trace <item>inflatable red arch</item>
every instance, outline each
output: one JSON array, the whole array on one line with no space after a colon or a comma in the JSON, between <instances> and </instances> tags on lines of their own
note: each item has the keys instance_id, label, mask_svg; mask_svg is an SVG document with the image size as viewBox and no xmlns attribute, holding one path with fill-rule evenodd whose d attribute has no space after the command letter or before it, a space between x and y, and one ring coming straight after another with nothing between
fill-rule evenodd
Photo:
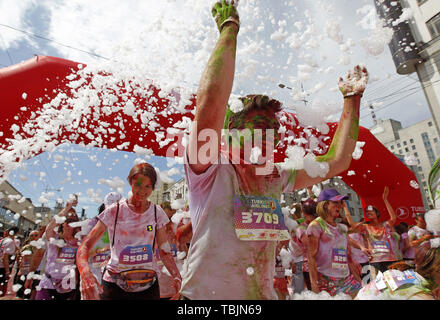
<instances>
[{"instance_id":1,"label":"inflatable red arch","mask_svg":"<svg viewBox=\"0 0 440 320\"><path fill-rule=\"evenodd\" d=\"M31 59L16 65L0 69L0 84L2 112L2 120L0 124L0 159L14 150L15 135L19 129L27 127L26 132L20 132L21 140L29 144L36 143L37 139L44 139L56 145L66 142L89 145L99 135L100 147L115 148L126 151L134 151L135 145L150 149L155 156L170 156L167 152L172 144L180 148L178 139L167 143L159 143L156 134L147 128L137 119L119 111L124 130L121 136L121 123L114 123L115 116L98 110L103 106L97 106L93 113L83 116L88 119L72 119L78 123L75 127L61 124L56 132L45 133L45 137L37 136L33 130L29 130L36 118L36 113L61 92L72 94L68 87L69 80L65 78L84 66L79 63L59 58L43 56L36 56ZM411 181L417 181L414 173L376 139L367 128L360 127L359 141L365 142L362 157L357 160L353 159L349 169L341 174L342 180L361 197L363 207L369 204L373 205L381 211L381 220L385 220L389 216L382 198L382 194L385 186L390 186L389 200L398 215L396 223L405 222L413 225L415 213L424 211L420 190L411 186ZM155 111L155 122L159 124L165 132L184 117L194 119L195 98L194 94L183 112L166 112L169 102L169 97L161 97L159 88L152 85L148 89L148 96L132 93L131 100L135 102L136 108L144 108ZM285 112L287 134L293 134L298 137L304 133L303 128L299 126L295 114ZM33 150L28 153L14 154L15 161L27 159L38 154L44 150ZM100 134L94 129L101 123L106 123L109 129L115 130L115 134ZM281 146L275 156L275 162L283 162L286 146ZM330 132L326 136L333 137L337 123L329 123ZM328 146L332 139L324 139L324 143ZM125 103L120 98L113 104ZM4 176L4 170L0 170L0 178ZM314 135L318 137L321 133L313 131ZM0 169L4 164L4 158L0 163ZM88 135L89 131L94 131L93 135Z\"/></svg>"}]
</instances>

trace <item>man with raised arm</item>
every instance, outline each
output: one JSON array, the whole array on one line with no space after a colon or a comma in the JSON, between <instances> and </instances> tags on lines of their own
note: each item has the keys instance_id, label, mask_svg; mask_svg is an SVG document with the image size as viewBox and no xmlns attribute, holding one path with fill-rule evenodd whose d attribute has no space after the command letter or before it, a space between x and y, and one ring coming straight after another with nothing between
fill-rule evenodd
<instances>
[{"instance_id":1,"label":"man with raised arm","mask_svg":"<svg viewBox=\"0 0 440 320\"><path fill-rule=\"evenodd\" d=\"M223 1L216 4L212 10L220 35L215 47L201 78L197 94L197 110L184 158L186 179L189 189L189 204L193 229L193 236L186 263L183 269L181 299L211 299L218 300L241 299L278 299L273 287L276 242L289 239L279 201L281 194L312 185L336 175L347 169L350 163L358 135L360 99L368 79L367 71L358 67L344 80L339 78L339 86L344 98L344 108L339 125L327 154L316 159L328 165L328 174L324 177L310 178L304 170L286 170L272 164L268 173L260 174L272 160L263 161L252 152L242 147L249 141L249 137L258 131L263 140L263 154L273 150L279 126L276 113L281 110L281 103L264 95L250 95L240 99L243 104L243 109L235 114L228 106L234 78L237 38L240 25L238 12L234 1ZM226 152L220 152L222 129L237 130L242 136L228 135Z\"/></svg>"}]
</instances>

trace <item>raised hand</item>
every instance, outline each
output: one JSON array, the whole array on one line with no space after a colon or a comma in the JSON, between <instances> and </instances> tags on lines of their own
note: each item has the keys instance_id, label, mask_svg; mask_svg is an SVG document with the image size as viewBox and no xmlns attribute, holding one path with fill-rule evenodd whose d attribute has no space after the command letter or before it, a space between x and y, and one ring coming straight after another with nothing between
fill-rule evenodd
<instances>
[{"instance_id":1,"label":"raised hand","mask_svg":"<svg viewBox=\"0 0 440 320\"><path fill-rule=\"evenodd\" d=\"M389 187L387 186L385 186L383 194L383 198L385 201L388 197L389 193Z\"/></svg>"},{"instance_id":2,"label":"raised hand","mask_svg":"<svg viewBox=\"0 0 440 320\"><path fill-rule=\"evenodd\" d=\"M223 0L215 4L212 9L212 15L216 22L218 28L220 33L225 25L230 22L235 23L239 28L240 24L239 19L239 15L236 7L238 3L238 0Z\"/></svg>"},{"instance_id":3,"label":"raised hand","mask_svg":"<svg viewBox=\"0 0 440 320\"><path fill-rule=\"evenodd\" d=\"M362 96L368 82L369 77L367 69L364 67L361 68L358 64L354 69L353 72L349 71L345 80L340 77L338 84L340 90L344 97L355 96L353 95L358 95Z\"/></svg>"}]
</instances>

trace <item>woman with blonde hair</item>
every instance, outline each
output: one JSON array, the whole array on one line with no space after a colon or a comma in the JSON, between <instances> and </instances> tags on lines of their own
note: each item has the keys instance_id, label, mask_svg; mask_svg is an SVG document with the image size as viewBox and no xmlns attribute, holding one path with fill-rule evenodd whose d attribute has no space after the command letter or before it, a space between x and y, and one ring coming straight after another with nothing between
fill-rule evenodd
<instances>
[{"instance_id":1,"label":"woman with blonde hair","mask_svg":"<svg viewBox=\"0 0 440 320\"><path fill-rule=\"evenodd\" d=\"M343 224L337 223L336 219L340 217L340 214L343 209L342 201L349 197L340 195L338 191L334 189L325 189L319 194L316 210L318 217L310 223L307 229L308 241L308 253L309 271L312 291L318 293L321 291L326 291L333 296L342 293L354 296L361 287L361 280L358 272L352 271L359 269L355 262L351 260L350 245L365 251L367 249L361 246L348 237L348 227Z\"/></svg>"}]
</instances>

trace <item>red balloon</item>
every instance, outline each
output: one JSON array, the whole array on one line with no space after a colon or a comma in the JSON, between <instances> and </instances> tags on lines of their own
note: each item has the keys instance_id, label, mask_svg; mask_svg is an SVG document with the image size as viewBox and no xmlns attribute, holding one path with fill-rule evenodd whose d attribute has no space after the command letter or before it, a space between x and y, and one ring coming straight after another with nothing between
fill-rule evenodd
<instances>
[{"instance_id":1,"label":"red balloon","mask_svg":"<svg viewBox=\"0 0 440 320\"><path fill-rule=\"evenodd\" d=\"M181 134L174 137L167 130L186 117L194 120L195 94L183 111L177 112L170 107L170 101L181 98L177 92L162 94L160 88L152 84L139 84L134 79L121 82L117 89L113 88L116 100L104 104L101 100L103 93L98 92L98 104L84 111L79 118L73 118L69 122L63 117L60 121L58 111L63 110L62 117L66 116L66 110L73 110L68 100L75 96L76 91L68 86L70 82L81 79L74 73L86 65L64 59L44 56L37 56L20 64L0 69L0 84L3 108L3 120L0 124L0 157L13 150L18 140L27 142L29 152L17 152L14 156L16 161L27 159L45 150L37 146L41 144L41 138L55 146L65 142L89 145L110 149L115 148L126 151L135 151L136 146L150 149L155 156L182 156ZM390 190L388 199L398 215L397 223L404 222L414 224L415 213L424 211L420 190L411 186L411 181L417 181L414 173L375 138L367 128L360 127L358 141L365 142L362 157L357 160L353 159L349 169L340 175L343 181L361 197L363 208L371 204L381 211L381 222L389 217L382 196L385 186L389 186ZM281 115L286 131L285 136L306 137L304 128L300 126L295 114L282 111ZM337 127L337 123L328 123L330 130L328 134L324 135L314 129L306 128L320 141L324 155ZM275 157L276 162L284 161L287 142L278 147ZM129 99L139 113L128 115L124 110ZM84 77L82 87L93 87L92 75ZM43 118L52 123L47 133L41 122ZM59 97L60 104L45 105ZM111 73L101 72L100 77L111 77ZM142 119L142 115L155 115L152 119ZM126 91L127 84L137 90ZM0 178L4 176L4 170L0 170ZM168 141L162 137L173 138Z\"/></svg>"}]
</instances>

